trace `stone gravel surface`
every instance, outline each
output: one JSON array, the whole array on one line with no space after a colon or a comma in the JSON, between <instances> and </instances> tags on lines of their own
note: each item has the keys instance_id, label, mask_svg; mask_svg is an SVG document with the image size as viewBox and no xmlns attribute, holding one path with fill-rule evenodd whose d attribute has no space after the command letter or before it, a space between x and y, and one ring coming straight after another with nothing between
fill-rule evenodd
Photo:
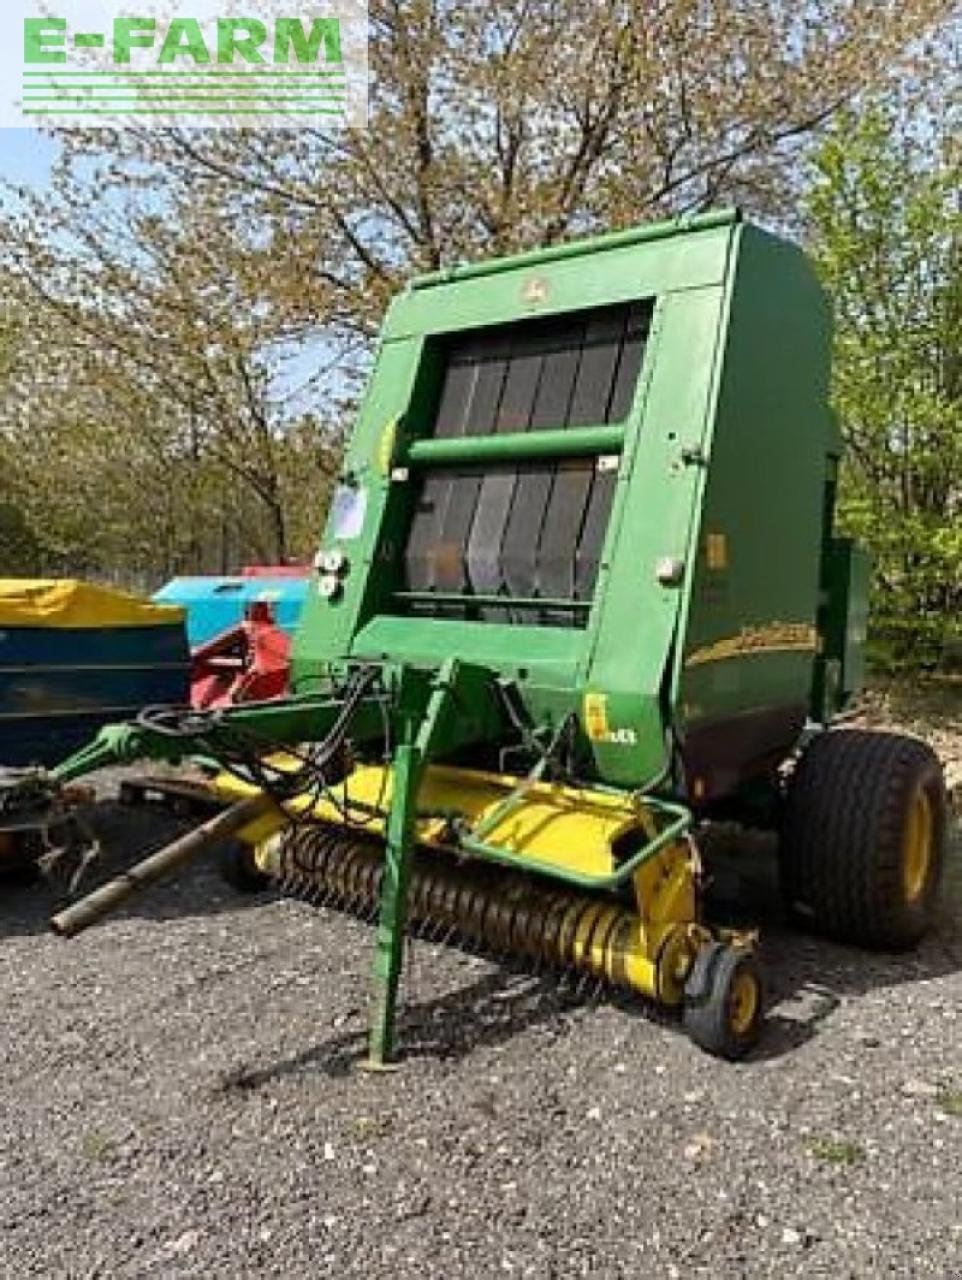
<instances>
[{"instance_id":1,"label":"stone gravel surface","mask_svg":"<svg viewBox=\"0 0 962 1280\"><path fill-rule=\"evenodd\" d=\"M70 944L46 932L51 893L43 886L0 889L0 1134L0 1277L615 1276L962 1277L962 842L956 829L940 926L916 955L870 956L790 931L779 921L767 863L751 863L736 891L762 921L771 1006L763 1044L748 1062L734 1066L709 1059L689 1043L675 1023L626 1001L585 997L450 949L412 943L404 988L403 1063L397 1072L374 1076L362 1071L372 931L358 922L268 895L237 897L204 865ZM173 819L108 809L101 813L111 866L174 829Z\"/></svg>"}]
</instances>

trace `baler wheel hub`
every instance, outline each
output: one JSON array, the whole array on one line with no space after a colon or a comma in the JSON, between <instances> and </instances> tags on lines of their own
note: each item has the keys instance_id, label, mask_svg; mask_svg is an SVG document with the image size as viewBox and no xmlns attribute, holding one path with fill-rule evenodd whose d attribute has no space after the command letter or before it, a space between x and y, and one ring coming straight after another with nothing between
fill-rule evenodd
<instances>
[{"instance_id":1,"label":"baler wheel hub","mask_svg":"<svg viewBox=\"0 0 962 1280\"><path fill-rule=\"evenodd\" d=\"M927 790L918 786L911 803L906 828L903 852L903 883L906 900L911 903L917 902L924 892L929 881L934 847L934 826L932 805Z\"/></svg>"},{"instance_id":2,"label":"baler wheel hub","mask_svg":"<svg viewBox=\"0 0 962 1280\"><path fill-rule=\"evenodd\" d=\"M729 1019L732 1030L736 1036L742 1037L748 1032L757 1013L760 997L759 985L755 976L749 969L743 969L737 973L732 982L729 997Z\"/></svg>"}]
</instances>

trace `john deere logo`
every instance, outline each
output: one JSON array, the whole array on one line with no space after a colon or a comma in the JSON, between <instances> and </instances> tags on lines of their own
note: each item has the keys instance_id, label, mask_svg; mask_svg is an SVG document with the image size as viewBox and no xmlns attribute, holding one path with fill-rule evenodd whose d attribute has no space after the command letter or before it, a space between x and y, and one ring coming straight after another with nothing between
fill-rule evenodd
<instances>
[{"instance_id":1,"label":"john deere logo","mask_svg":"<svg viewBox=\"0 0 962 1280\"><path fill-rule=\"evenodd\" d=\"M322 9L308 0L293 6L286 0L256 0L246 15L233 0L193 0L188 11L171 16L165 0L132 6L118 0L99 5L96 17L82 0L62 0L48 9L44 0L22 0L23 69L20 99L4 104L5 125L45 120L82 125L120 123L159 124L183 123L246 126L306 123L307 116L325 126L366 123L367 21L365 5L354 0L329 0ZM11 108L18 112L18 120L10 120Z\"/></svg>"},{"instance_id":2,"label":"john deere logo","mask_svg":"<svg viewBox=\"0 0 962 1280\"><path fill-rule=\"evenodd\" d=\"M522 299L530 305L538 305L544 302L548 297L549 289L547 282L541 277L532 277L524 282L522 289Z\"/></svg>"}]
</instances>

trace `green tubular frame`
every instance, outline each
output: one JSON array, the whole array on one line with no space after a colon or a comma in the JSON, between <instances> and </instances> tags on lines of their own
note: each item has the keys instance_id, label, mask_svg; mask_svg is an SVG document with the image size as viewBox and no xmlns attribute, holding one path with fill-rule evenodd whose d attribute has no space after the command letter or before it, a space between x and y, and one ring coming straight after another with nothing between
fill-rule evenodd
<instances>
[{"instance_id":1,"label":"green tubular frame","mask_svg":"<svg viewBox=\"0 0 962 1280\"><path fill-rule=\"evenodd\" d=\"M645 804L649 809L664 814L672 819L667 826L613 872L602 876L591 876L576 872L559 864L533 861L490 844L478 835L483 829L491 830L508 809L511 796L497 808L501 811L496 818L494 813L474 831L461 834L459 847L474 856L517 870L561 881L580 890L603 891L619 888L643 865L655 857L667 846L683 836L690 830L693 819L691 812L684 806L653 797L646 797ZM516 803L520 798L521 788L513 796Z\"/></svg>"},{"instance_id":2,"label":"green tubular frame","mask_svg":"<svg viewBox=\"0 0 962 1280\"><path fill-rule=\"evenodd\" d=\"M424 773L431 760L444 752L452 719L458 720L465 690L461 671L471 671L450 659L442 668L420 720L415 714L406 718L394 757L394 785L385 827L385 865L379 914L374 972L374 998L370 1025L368 1067L381 1070L394 1058L397 999L403 956L403 941L407 918L407 899L418 814L417 799ZM518 871L537 874L581 890L602 891L618 888L630 879L637 870L689 830L694 818L685 806L655 797L645 797L646 808L670 819L666 827L614 871L606 876L586 876L557 864L535 862L491 844L483 839L509 811L522 802L525 794L542 777L547 764L546 756L475 829L459 833L458 847L481 860L493 862Z\"/></svg>"},{"instance_id":3,"label":"green tubular frame","mask_svg":"<svg viewBox=\"0 0 962 1280\"><path fill-rule=\"evenodd\" d=\"M466 699L478 699L490 679L484 671L449 659L429 683L427 701L416 695L406 706L402 699L399 741L394 754L394 782L391 803L385 826L385 854L374 971L374 995L370 1025L368 1066L375 1070L383 1068L393 1058L395 1049L397 997L403 960L403 943L407 917L407 900L417 814L417 799L424 771L431 760L448 751L459 738L471 740L470 722L466 723L463 711Z\"/></svg>"},{"instance_id":4,"label":"green tubular frame","mask_svg":"<svg viewBox=\"0 0 962 1280\"><path fill-rule=\"evenodd\" d=\"M376 1069L385 1066L395 1054L397 998L402 967L408 891L419 810L418 797L426 767L462 747L498 739L501 713L493 690L494 672L451 658L435 671L386 666L382 670L382 690L365 695L357 706L349 728L353 741L376 741L384 732L384 716L388 714L395 743L393 796L385 820L385 857L376 941L368 1065ZM197 735L172 737L137 722L107 726L97 739L51 772L52 779L63 785L98 768L143 758L176 761L200 755L216 757L219 744L226 747L239 727L266 753L300 741L320 740L337 719L342 705L339 697L319 696L237 708L199 722ZM558 864L534 862L488 842L486 838L504 816L522 803L528 790L542 778L548 761L544 758L474 829L458 831L458 848L479 859L556 880L580 890L605 891L623 885L634 872L689 829L693 815L683 806L655 797L644 797L647 809L668 819L667 825L610 875L586 876Z\"/></svg>"},{"instance_id":5,"label":"green tubular frame","mask_svg":"<svg viewBox=\"0 0 962 1280\"><path fill-rule=\"evenodd\" d=\"M338 714L341 704L339 700L324 696L233 708L218 721L210 720L210 731L196 738L169 737L135 721L105 726L93 741L49 771L50 778L61 785L70 783L100 768L145 759L177 763L188 758L209 757L216 749L219 726L244 729L262 743L265 751L282 750L284 746L321 737ZM383 730L384 696L367 697L358 707L351 725L352 735L362 740L372 738Z\"/></svg>"}]
</instances>

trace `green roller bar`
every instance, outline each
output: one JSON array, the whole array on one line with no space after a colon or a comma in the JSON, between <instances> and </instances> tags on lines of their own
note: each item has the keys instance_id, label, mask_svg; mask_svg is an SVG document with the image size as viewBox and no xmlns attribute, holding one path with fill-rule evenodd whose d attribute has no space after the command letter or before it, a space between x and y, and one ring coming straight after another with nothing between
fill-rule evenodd
<instances>
[{"instance_id":1,"label":"green roller bar","mask_svg":"<svg viewBox=\"0 0 962 1280\"><path fill-rule=\"evenodd\" d=\"M622 453L625 440L624 427L604 425L524 433L507 433L498 435L424 439L413 442L408 448L404 464L417 468L496 462L510 463L523 460L615 454Z\"/></svg>"}]
</instances>

